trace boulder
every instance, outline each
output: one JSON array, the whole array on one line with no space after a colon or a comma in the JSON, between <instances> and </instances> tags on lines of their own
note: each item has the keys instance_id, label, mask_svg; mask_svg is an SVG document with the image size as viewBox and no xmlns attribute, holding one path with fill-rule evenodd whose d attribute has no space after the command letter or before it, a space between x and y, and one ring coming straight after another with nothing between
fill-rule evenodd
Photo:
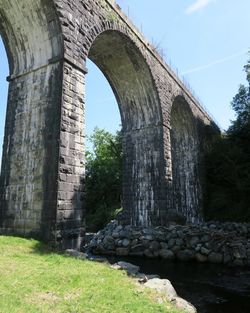
<instances>
[{"instance_id":1,"label":"boulder","mask_svg":"<svg viewBox=\"0 0 250 313\"><path fill-rule=\"evenodd\" d=\"M190 303L184 299L179 297L174 297L176 298L173 298L171 302L179 309L189 313L197 313L197 311L195 307Z\"/></svg>"},{"instance_id":2,"label":"boulder","mask_svg":"<svg viewBox=\"0 0 250 313\"><path fill-rule=\"evenodd\" d=\"M67 249L65 252L66 255L69 256L79 259L82 259L83 260L87 258L87 254L83 253L73 249Z\"/></svg>"},{"instance_id":3,"label":"boulder","mask_svg":"<svg viewBox=\"0 0 250 313\"><path fill-rule=\"evenodd\" d=\"M174 288L169 280L165 279L154 278L149 280L144 284L145 287L156 290L158 292L162 293L166 296L168 300L172 300L173 298L177 297L177 294Z\"/></svg>"},{"instance_id":4,"label":"boulder","mask_svg":"<svg viewBox=\"0 0 250 313\"><path fill-rule=\"evenodd\" d=\"M220 253L211 252L208 257L208 261L212 263L222 263L223 259L223 255Z\"/></svg>"},{"instance_id":5,"label":"boulder","mask_svg":"<svg viewBox=\"0 0 250 313\"><path fill-rule=\"evenodd\" d=\"M165 249L161 249L159 252L159 256L163 258L164 259L171 260L175 258L174 254L171 250Z\"/></svg>"},{"instance_id":6,"label":"boulder","mask_svg":"<svg viewBox=\"0 0 250 313\"><path fill-rule=\"evenodd\" d=\"M195 259L199 262L201 263L206 262L207 262L208 258L207 256L200 253L196 253L195 255Z\"/></svg>"},{"instance_id":7,"label":"boulder","mask_svg":"<svg viewBox=\"0 0 250 313\"><path fill-rule=\"evenodd\" d=\"M139 271L139 266L134 265L130 263L122 261L118 262L117 265L118 265L120 269L124 270L130 275L136 275Z\"/></svg>"},{"instance_id":8,"label":"boulder","mask_svg":"<svg viewBox=\"0 0 250 313\"><path fill-rule=\"evenodd\" d=\"M186 249L184 250L182 250L177 253L177 259L181 261L190 261L194 256L194 252L190 250Z\"/></svg>"},{"instance_id":9,"label":"boulder","mask_svg":"<svg viewBox=\"0 0 250 313\"><path fill-rule=\"evenodd\" d=\"M116 255L121 256L125 256L129 254L129 248L117 248L116 251Z\"/></svg>"}]
</instances>

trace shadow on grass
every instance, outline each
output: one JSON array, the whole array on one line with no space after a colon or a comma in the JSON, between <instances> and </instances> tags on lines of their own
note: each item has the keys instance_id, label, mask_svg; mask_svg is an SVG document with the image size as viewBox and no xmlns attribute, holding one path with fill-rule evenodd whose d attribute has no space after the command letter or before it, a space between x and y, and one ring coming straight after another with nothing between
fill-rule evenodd
<instances>
[{"instance_id":1,"label":"shadow on grass","mask_svg":"<svg viewBox=\"0 0 250 313\"><path fill-rule=\"evenodd\" d=\"M29 236L14 234L1 234L0 232L0 236L8 239L9 238L11 243L11 238L22 239L29 241L34 241L32 246L31 248L33 253L41 255L56 254L58 254L66 257L69 256L65 254L64 251L52 246L45 242L41 241L41 239L35 236Z\"/></svg>"},{"instance_id":2,"label":"shadow on grass","mask_svg":"<svg viewBox=\"0 0 250 313\"><path fill-rule=\"evenodd\" d=\"M63 251L59 251L58 249L54 248L43 242L39 241L37 241L34 246L33 248L33 252L40 255L54 254L58 254L63 255Z\"/></svg>"}]
</instances>

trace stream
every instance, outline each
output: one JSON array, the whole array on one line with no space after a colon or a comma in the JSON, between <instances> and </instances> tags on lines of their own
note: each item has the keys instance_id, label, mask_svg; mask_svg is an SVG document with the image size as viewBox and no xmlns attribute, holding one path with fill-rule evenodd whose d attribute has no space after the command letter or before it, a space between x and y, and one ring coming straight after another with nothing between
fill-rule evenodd
<instances>
[{"instance_id":1,"label":"stream","mask_svg":"<svg viewBox=\"0 0 250 313\"><path fill-rule=\"evenodd\" d=\"M179 296L191 302L197 309L198 313L250 313L250 268L228 267L220 265L205 263L194 263L168 262L158 259L150 259L127 257L117 257L111 261L126 261L136 265L140 266L140 272L147 274L157 274L162 278L166 278L171 281Z\"/></svg>"}]
</instances>

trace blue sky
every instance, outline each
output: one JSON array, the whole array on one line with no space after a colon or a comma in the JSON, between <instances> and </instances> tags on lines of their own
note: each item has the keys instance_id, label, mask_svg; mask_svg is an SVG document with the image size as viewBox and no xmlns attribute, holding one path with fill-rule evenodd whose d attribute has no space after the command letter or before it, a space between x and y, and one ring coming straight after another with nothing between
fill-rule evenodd
<instances>
[{"instance_id":1,"label":"blue sky","mask_svg":"<svg viewBox=\"0 0 250 313\"><path fill-rule=\"evenodd\" d=\"M247 52L250 48L250 0L153 0L116 0L122 9L142 31L146 37L163 51L166 61L174 67L178 67L178 73L188 81L195 93L223 129L227 128L234 115L230 107L230 102L237 91L240 83L245 83L245 75L243 71L243 67L248 58ZM120 121L118 106L110 87L105 79L95 65L88 61L87 90L86 127L87 133L91 133L95 126L101 127L113 132L119 127ZM8 74L8 67L4 47L0 42L0 147L2 143L4 126L7 92L7 84L5 79Z\"/></svg>"}]
</instances>

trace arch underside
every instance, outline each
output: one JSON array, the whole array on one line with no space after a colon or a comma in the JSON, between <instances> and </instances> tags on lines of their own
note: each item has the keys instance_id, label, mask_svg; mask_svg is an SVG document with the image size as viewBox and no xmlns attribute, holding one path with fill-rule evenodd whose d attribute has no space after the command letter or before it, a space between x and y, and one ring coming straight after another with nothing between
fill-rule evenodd
<instances>
[{"instance_id":1,"label":"arch underside","mask_svg":"<svg viewBox=\"0 0 250 313\"><path fill-rule=\"evenodd\" d=\"M162 200L159 196L159 189L162 182L161 177L160 168L163 162L162 157L162 131L161 126L162 122L160 105L158 96L149 67L141 53L132 41L132 40L120 32L110 30L102 33L98 36L93 43L89 52L89 57L101 70L108 80L112 88L117 99L121 116L123 140L123 153L124 157L123 168L123 196L122 203L125 215L125 220L130 223L137 225L148 225L160 223L162 204Z\"/></svg>"},{"instance_id":2,"label":"arch underside","mask_svg":"<svg viewBox=\"0 0 250 313\"><path fill-rule=\"evenodd\" d=\"M201 211L202 199L200 175L199 146L199 138L198 138L196 122L187 102L181 97L177 97L173 104L171 114L171 142L172 164L172 172L173 180L172 184L173 194L173 209L185 219L188 223L196 223L202 221Z\"/></svg>"}]
</instances>

